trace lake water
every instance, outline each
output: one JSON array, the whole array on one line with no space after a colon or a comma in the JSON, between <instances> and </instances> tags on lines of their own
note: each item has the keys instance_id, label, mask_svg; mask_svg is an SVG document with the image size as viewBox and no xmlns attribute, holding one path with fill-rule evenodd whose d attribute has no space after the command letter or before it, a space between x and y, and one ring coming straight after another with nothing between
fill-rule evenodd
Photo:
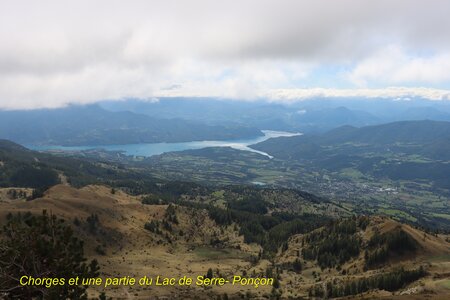
<instances>
[{"instance_id":1,"label":"lake water","mask_svg":"<svg viewBox=\"0 0 450 300\"><path fill-rule=\"evenodd\" d=\"M253 152L272 158L269 154L250 148L249 145L255 144L266 140L270 138L281 137L285 137L301 135L301 133L293 133L280 131L262 130L264 136L249 139L245 139L222 141L199 141L175 143L153 143L131 144L118 145L90 146L47 146L26 146L31 149L41 151L55 150L70 151L79 151L93 149L103 149L109 151L120 151L127 155L136 156L145 156L147 157L168 152L207 148L208 147L230 147L235 149Z\"/></svg>"}]
</instances>

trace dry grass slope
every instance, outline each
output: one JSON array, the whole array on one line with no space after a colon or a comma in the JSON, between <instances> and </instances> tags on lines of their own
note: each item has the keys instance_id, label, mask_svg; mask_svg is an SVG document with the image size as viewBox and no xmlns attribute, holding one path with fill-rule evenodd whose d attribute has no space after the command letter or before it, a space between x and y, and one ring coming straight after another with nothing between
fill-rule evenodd
<instances>
[{"instance_id":1,"label":"dry grass slope","mask_svg":"<svg viewBox=\"0 0 450 300\"><path fill-rule=\"evenodd\" d=\"M0 219L2 223L8 213L27 212L38 214L44 209L66 220L85 242L87 254L98 259L102 269L103 276L132 276L136 277L149 276L190 276L205 275L208 267L228 278L235 274L262 274L270 263L266 260L261 260L256 264L252 264L249 258L257 255L260 250L260 246L245 244L237 232L235 226L221 227L211 220L206 211L182 207L175 207L176 223L170 223L171 230L165 229L162 224L167 220L167 205L141 205L141 197L131 196L118 190L113 193L111 188L103 186L87 186L78 190L66 185L57 185L48 190L42 198L31 201L9 199L4 192L0 194ZM449 299L450 295L450 245L443 238L427 234L408 225L402 224L385 217L372 217L366 230L359 233L366 243L376 230L385 233L400 227L419 244L419 248L415 255L392 260L382 268L387 269L398 266L414 267L425 265L429 275L394 294L383 291L376 291L365 294L362 298L411 299ZM285 270L280 274L283 297L307 297L309 287L318 283L336 279L346 279L372 275L382 270L363 271L364 253L341 266L346 273L332 269L321 270L315 261L302 262L304 269L299 273ZM171 299L190 299L197 295L200 299L210 299L214 295L226 293L230 295L251 292L257 299L269 294L272 288L235 287L228 285L219 288L187 287L158 288L154 287L117 287L105 291L116 299L151 299L155 297L167 297ZM279 252L274 263L281 264L294 261L301 250L302 234L291 237L287 251ZM90 229L86 220L95 213L100 220L94 233ZM145 224L152 221L160 224L160 234L144 229ZM102 290L92 290L90 295L95 295Z\"/></svg>"}]
</instances>

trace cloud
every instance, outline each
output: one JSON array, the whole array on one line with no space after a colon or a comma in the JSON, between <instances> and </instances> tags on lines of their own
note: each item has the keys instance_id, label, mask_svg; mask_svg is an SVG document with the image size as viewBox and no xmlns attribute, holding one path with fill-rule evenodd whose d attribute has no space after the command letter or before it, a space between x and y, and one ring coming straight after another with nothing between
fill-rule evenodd
<instances>
[{"instance_id":1,"label":"cloud","mask_svg":"<svg viewBox=\"0 0 450 300\"><path fill-rule=\"evenodd\" d=\"M389 46L380 50L373 55L359 62L353 70L348 75L349 79L358 86L365 86L370 83L385 84L412 84L419 83L436 84L450 82L450 53L439 54L425 57L409 55L398 46Z\"/></svg>"},{"instance_id":2,"label":"cloud","mask_svg":"<svg viewBox=\"0 0 450 300\"><path fill-rule=\"evenodd\" d=\"M196 95L250 98L279 89L313 88L308 82L339 82L356 87L386 87L396 85L411 85L433 87L450 85L447 69L450 55L450 20L447 16L450 6L448 0L434 0L432 5L422 0L315 0L264 0L220 1L196 0L186 1L164 0L156 1L134 0L65 1L53 0L32 1L18 0L2 0L0 4L0 108L56 107L70 103L89 103L104 99L118 99L126 97L149 98L174 94L184 96ZM345 75L331 73L316 75L314 70L330 65L346 70Z\"/></svg>"},{"instance_id":3,"label":"cloud","mask_svg":"<svg viewBox=\"0 0 450 300\"><path fill-rule=\"evenodd\" d=\"M412 98L422 98L432 100L450 100L450 90L426 88L389 87L391 88L371 89L363 89L359 88L351 89L326 89L322 88L300 89L277 89L269 91L260 95L261 98L267 98L273 101L280 101L289 102L315 98L366 98L370 99L381 98L385 99L390 98L396 100L409 100Z\"/></svg>"}]
</instances>

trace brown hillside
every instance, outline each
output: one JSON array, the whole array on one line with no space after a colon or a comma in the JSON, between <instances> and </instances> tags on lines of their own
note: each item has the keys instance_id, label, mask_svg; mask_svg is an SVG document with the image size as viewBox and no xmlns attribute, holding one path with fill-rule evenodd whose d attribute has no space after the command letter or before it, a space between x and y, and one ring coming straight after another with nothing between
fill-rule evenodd
<instances>
[{"instance_id":1,"label":"brown hillside","mask_svg":"<svg viewBox=\"0 0 450 300\"><path fill-rule=\"evenodd\" d=\"M113 193L109 187L101 186L88 186L81 189L76 189L66 185L57 185L48 190L42 198L31 201L13 200L0 195L0 223L4 220L8 213L27 212L38 214L44 209L66 220L85 242L87 255L92 258L98 259L101 266L102 276L173 276L177 277L186 275L194 278L199 275L204 275L210 267L217 277L217 269L221 275L230 278L234 275L248 274L263 275L270 262L264 259L252 265L251 258L257 256L260 250L260 246L244 244L242 237L238 235L235 226L221 227L211 220L206 211L177 206L173 208L177 222L170 222L170 230L164 228L163 223L168 221L168 205L143 205L140 197L128 195L120 191ZM401 265L408 269L424 265L429 275L394 293L383 291L374 291L364 294L361 298L410 299L446 299L450 294L450 245L443 238L430 235L408 225L402 224L385 217L371 217L367 228L358 232L365 245L375 232L386 233L400 228L416 241L419 246L415 253L389 260L387 264L378 269L364 270L364 250L358 256L345 263L340 269L321 269L315 261L306 261L300 257L302 271L296 272L284 267L295 261L302 249L303 234L290 237L287 250L279 252L273 261L284 270L279 274L284 297L308 297L309 288L317 284L325 284L331 281L342 281L377 275ZM172 299L191 299L197 296L201 299L210 299L224 293L232 295L252 293L258 300L271 293L271 287L257 288L226 285L222 287L205 288L201 287L123 287L109 288L104 292L116 299L156 299L151 297L162 296ZM94 233L90 229L86 219L94 214L98 216L99 223ZM159 224L159 233L145 230L145 224L152 221ZM96 295L99 291L91 289L91 294Z\"/></svg>"},{"instance_id":2,"label":"brown hillside","mask_svg":"<svg viewBox=\"0 0 450 300\"><path fill-rule=\"evenodd\" d=\"M380 233L386 233L398 228L404 231L418 243L419 247L418 255L432 256L433 255L444 255L450 253L450 244L441 237L435 236L424 232L418 229L414 228L409 225L400 223L396 221L386 217L377 216L372 218L371 222L371 226L368 231L369 235L365 238L370 238L373 231L374 227L378 228Z\"/></svg>"},{"instance_id":3,"label":"brown hillside","mask_svg":"<svg viewBox=\"0 0 450 300\"><path fill-rule=\"evenodd\" d=\"M220 275L231 278L234 274L240 274L250 266L249 258L258 254L259 246L243 244L243 238L235 232L234 227L220 228L210 219L207 212L183 207L175 207L175 213L179 224L171 223L172 231L168 231L161 225L159 234L143 229L146 223L153 220L162 223L166 218L167 205L142 205L139 197L131 196L117 190L113 195L110 188L102 186L88 186L81 189L76 189L66 185L57 185L48 190L43 197L32 201L1 199L0 204L0 222L4 221L8 213L29 212L40 214L44 209L66 220L84 241L87 253L90 257L98 259L101 266L102 276L128 276L141 277L145 275L150 277L163 276L188 276L195 278L199 275L205 275L208 269L219 270ZM114 295L114 299L149 299L149 296L165 296L171 298L184 298L198 294L201 299L209 299L213 293L234 293L247 290L261 294L270 292L270 287L262 287L256 290L252 287L237 288L231 286L205 288L201 287L182 288L176 287L134 287L130 288L122 287L105 290L108 295ZM95 213L100 221L96 233L89 232L86 219ZM99 253L99 247L105 254ZM77 219L80 225L75 225ZM93 295L98 292L92 290Z\"/></svg>"}]
</instances>

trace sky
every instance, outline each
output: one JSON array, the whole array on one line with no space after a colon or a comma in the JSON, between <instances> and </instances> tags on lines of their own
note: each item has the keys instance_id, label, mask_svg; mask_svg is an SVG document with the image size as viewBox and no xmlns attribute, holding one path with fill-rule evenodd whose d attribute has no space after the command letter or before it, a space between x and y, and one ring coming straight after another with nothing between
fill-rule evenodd
<instances>
[{"instance_id":1,"label":"sky","mask_svg":"<svg viewBox=\"0 0 450 300\"><path fill-rule=\"evenodd\" d=\"M187 96L220 97L251 100L264 98L276 101L304 99L315 96L409 97L416 96L438 100L450 100L450 1L446 0L270 0L209 1L203 0L120 1L114 0L61 0L47 1L0 0L0 109L58 107L73 103L92 103L100 100L133 98L152 99L165 96Z\"/></svg>"}]
</instances>

